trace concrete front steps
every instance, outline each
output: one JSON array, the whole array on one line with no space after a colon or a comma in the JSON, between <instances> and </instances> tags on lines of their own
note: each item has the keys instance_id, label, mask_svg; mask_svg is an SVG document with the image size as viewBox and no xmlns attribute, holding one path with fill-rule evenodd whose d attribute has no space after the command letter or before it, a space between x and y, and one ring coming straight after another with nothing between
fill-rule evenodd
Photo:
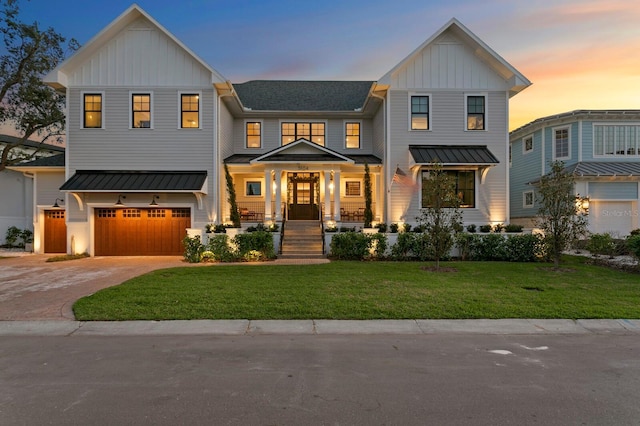
<instances>
[{"instance_id":1,"label":"concrete front steps","mask_svg":"<svg viewBox=\"0 0 640 426\"><path fill-rule=\"evenodd\" d=\"M282 243L282 252L278 257L281 259L304 259L325 258L322 247L323 241L321 226L319 221L306 221L290 220L285 223L284 232Z\"/></svg>"}]
</instances>

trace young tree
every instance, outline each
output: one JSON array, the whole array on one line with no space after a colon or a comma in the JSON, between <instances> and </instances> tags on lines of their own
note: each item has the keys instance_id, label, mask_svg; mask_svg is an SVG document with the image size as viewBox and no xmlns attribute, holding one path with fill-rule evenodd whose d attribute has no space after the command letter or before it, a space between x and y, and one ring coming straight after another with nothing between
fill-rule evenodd
<instances>
[{"instance_id":1,"label":"young tree","mask_svg":"<svg viewBox=\"0 0 640 426\"><path fill-rule=\"evenodd\" d=\"M422 199L426 201L426 205L418 219L421 225L424 226L426 239L424 247L427 251L427 255L436 260L436 270L440 271L440 260L448 255L454 244L454 233L461 227L462 217L460 209L461 200L456 191L456 183L454 177L442 169L442 164L435 160L430 166L428 178L423 179L422 192Z\"/></svg>"},{"instance_id":2,"label":"young tree","mask_svg":"<svg viewBox=\"0 0 640 426\"><path fill-rule=\"evenodd\" d=\"M241 218L239 210L237 205L235 188L232 177L229 171L227 164L224 165L227 189L228 195L228 201L230 205L230 219L232 223L234 228L241 228Z\"/></svg>"},{"instance_id":3,"label":"young tree","mask_svg":"<svg viewBox=\"0 0 640 426\"><path fill-rule=\"evenodd\" d=\"M550 164L551 168L550 172L541 177L537 195L540 206L538 212L537 225L544 231L544 242L548 254L553 260L555 269L559 267L561 253L568 248L570 244L580 237L585 235L587 230L587 211L578 208L584 198L575 195L574 190L575 179L573 175L567 172L562 161L555 161Z\"/></svg>"},{"instance_id":4,"label":"young tree","mask_svg":"<svg viewBox=\"0 0 640 426\"><path fill-rule=\"evenodd\" d=\"M0 12L0 30L3 40L3 53L0 57L0 124L13 126L18 136L15 142L7 143L0 152L0 172L9 165L32 157L36 152L26 155L18 148L31 138L41 143L58 141L64 130L64 96L44 84L41 79L47 73L54 69L64 58L66 54L64 44L66 39L52 28L41 30L37 22L29 24L20 21L18 0L3 0ZM76 50L79 44L72 38L67 45L67 51Z\"/></svg>"},{"instance_id":5,"label":"young tree","mask_svg":"<svg viewBox=\"0 0 640 426\"><path fill-rule=\"evenodd\" d=\"M369 167L367 163L365 163L364 173L364 192L365 198L364 221L364 228L371 228L373 219L372 202L372 190L370 172Z\"/></svg>"}]
</instances>

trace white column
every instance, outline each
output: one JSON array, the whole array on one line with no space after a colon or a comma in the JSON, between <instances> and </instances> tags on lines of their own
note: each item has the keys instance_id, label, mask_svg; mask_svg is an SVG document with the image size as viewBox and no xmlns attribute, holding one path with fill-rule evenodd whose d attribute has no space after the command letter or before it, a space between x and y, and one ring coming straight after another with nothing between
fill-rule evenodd
<instances>
[{"instance_id":1,"label":"white column","mask_svg":"<svg viewBox=\"0 0 640 426\"><path fill-rule=\"evenodd\" d=\"M283 181L282 172L280 169L276 169L275 172L276 191L275 198L275 221L282 221L282 189Z\"/></svg>"},{"instance_id":2,"label":"white column","mask_svg":"<svg viewBox=\"0 0 640 426\"><path fill-rule=\"evenodd\" d=\"M383 212L384 194L384 191L382 187L382 177L380 172L374 174L376 191L375 192L375 204L376 206L374 214L374 220L378 220L383 223L384 219L382 212Z\"/></svg>"},{"instance_id":3,"label":"white column","mask_svg":"<svg viewBox=\"0 0 640 426\"><path fill-rule=\"evenodd\" d=\"M332 215L331 208L331 190L330 186L331 182L331 170L325 170L324 173L324 220L325 221L331 220Z\"/></svg>"},{"instance_id":4,"label":"white column","mask_svg":"<svg viewBox=\"0 0 640 426\"><path fill-rule=\"evenodd\" d=\"M265 173L265 212L264 217L265 221L268 220L273 220L271 207L272 203L273 183L271 170L266 169L264 173Z\"/></svg>"},{"instance_id":5,"label":"white column","mask_svg":"<svg viewBox=\"0 0 640 426\"><path fill-rule=\"evenodd\" d=\"M341 221L340 208L341 183L340 178L340 170L336 170L334 173L334 216L336 221Z\"/></svg>"}]
</instances>

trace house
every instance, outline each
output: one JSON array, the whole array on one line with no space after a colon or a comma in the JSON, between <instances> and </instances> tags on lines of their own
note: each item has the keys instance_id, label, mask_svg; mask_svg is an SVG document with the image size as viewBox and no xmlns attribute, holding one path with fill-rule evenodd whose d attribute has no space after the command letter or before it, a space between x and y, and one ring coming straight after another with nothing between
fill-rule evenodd
<instances>
[{"instance_id":1,"label":"house","mask_svg":"<svg viewBox=\"0 0 640 426\"><path fill-rule=\"evenodd\" d=\"M0 245L5 243L6 230L12 226L22 229L33 230L33 223L35 175L26 170L22 170L14 166L25 159L31 159L35 161L48 162L50 158L64 158L64 147L27 140L18 147L11 150L10 157L10 165L0 172L0 193L5 201L0 204ZM4 146L15 144L18 138L8 135L0 135L0 151Z\"/></svg>"},{"instance_id":2,"label":"house","mask_svg":"<svg viewBox=\"0 0 640 426\"><path fill-rule=\"evenodd\" d=\"M558 160L563 162L567 171L575 176L575 192L582 197L588 197L588 230L593 233L610 233L615 236L625 237L631 230L640 228L639 215L640 187L640 110L576 110L535 120L511 132L510 136L511 168L510 193L511 205L511 222L531 227L538 209L535 183L543 175L549 172L551 162Z\"/></svg>"},{"instance_id":3,"label":"house","mask_svg":"<svg viewBox=\"0 0 640 426\"><path fill-rule=\"evenodd\" d=\"M378 81L299 81L257 80L232 84L203 61L137 5L133 5L45 78L46 83L68 95L66 180L59 189L66 194L67 252L87 252L93 255L181 255L183 235L202 235L207 224L229 222L230 214L224 169L231 175L243 224L309 221L362 226L365 203L364 174L367 166L371 176L374 222L414 222L424 204L419 187L433 160L438 160L456 179L464 205L464 220L473 223L504 222L508 217L508 100L531 83L454 18Z\"/></svg>"}]
</instances>

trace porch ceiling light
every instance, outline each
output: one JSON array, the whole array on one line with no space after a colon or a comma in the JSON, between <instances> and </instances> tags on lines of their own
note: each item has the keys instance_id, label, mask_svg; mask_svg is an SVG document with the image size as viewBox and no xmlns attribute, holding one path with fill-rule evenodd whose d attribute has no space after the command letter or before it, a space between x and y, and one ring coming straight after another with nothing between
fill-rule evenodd
<instances>
[{"instance_id":1,"label":"porch ceiling light","mask_svg":"<svg viewBox=\"0 0 640 426\"><path fill-rule=\"evenodd\" d=\"M56 198L56 199L52 207L55 208L60 208L59 202L63 204L64 204L64 199L60 198Z\"/></svg>"}]
</instances>

